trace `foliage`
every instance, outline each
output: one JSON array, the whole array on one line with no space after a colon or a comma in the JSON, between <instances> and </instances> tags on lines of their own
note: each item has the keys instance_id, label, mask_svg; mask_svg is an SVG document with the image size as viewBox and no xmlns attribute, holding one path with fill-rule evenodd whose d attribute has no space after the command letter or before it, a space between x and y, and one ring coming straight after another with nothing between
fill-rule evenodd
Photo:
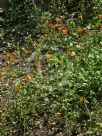
<instances>
[{"instance_id":1,"label":"foliage","mask_svg":"<svg viewBox=\"0 0 102 136\"><path fill-rule=\"evenodd\" d=\"M90 7L91 6L85 7L86 2L90 2L87 0L82 2L81 0L75 9L76 0L74 3L71 13L67 10L66 0L60 1L52 1L51 5L51 9L43 9L43 2L39 7L37 1L15 1L13 0L10 8L5 11L5 16L2 30L0 35L2 47L0 49L1 56L0 57L0 89L1 87L0 96L1 105L0 134L2 136L11 136L15 135L28 136L36 135L38 136L45 135L45 136L62 134L68 136L79 135L100 136L102 133L102 77L102 35L102 14L100 8L101 2L95 2L98 6L92 6L94 10L91 21L90 19L86 24L87 19L86 16Z\"/></svg>"}]
</instances>

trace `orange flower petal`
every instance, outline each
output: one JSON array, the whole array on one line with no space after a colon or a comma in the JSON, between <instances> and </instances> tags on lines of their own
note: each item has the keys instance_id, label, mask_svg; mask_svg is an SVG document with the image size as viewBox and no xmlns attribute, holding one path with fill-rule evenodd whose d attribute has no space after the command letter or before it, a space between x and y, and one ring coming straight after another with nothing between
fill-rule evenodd
<instances>
[{"instance_id":1,"label":"orange flower petal","mask_svg":"<svg viewBox=\"0 0 102 136\"><path fill-rule=\"evenodd\" d=\"M9 51L7 53L6 51L6 56L9 57L12 55Z\"/></svg>"},{"instance_id":2,"label":"orange flower petal","mask_svg":"<svg viewBox=\"0 0 102 136\"><path fill-rule=\"evenodd\" d=\"M6 52L6 56L9 57L11 62L14 62L15 60L15 58L13 54L9 52Z\"/></svg>"},{"instance_id":3,"label":"orange flower petal","mask_svg":"<svg viewBox=\"0 0 102 136\"><path fill-rule=\"evenodd\" d=\"M65 28L63 29L62 30L63 35L64 34L68 34L69 33L69 29Z\"/></svg>"},{"instance_id":4,"label":"orange flower petal","mask_svg":"<svg viewBox=\"0 0 102 136\"><path fill-rule=\"evenodd\" d=\"M19 85L18 84L15 88L16 91L20 91L21 90L21 86Z\"/></svg>"},{"instance_id":5,"label":"orange flower petal","mask_svg":"<svg viewBox=\"0 0 102 136\"><path fill-rule=\"evenodd\" d=\"M31 79L30 75L25 75L24 77L24 81L25 79L26 81Z\"/></svg>"},{"instance_id":6,"label":"orange flower petal","mask_svg":"<svg viewBox=\"0 0 102 136\"><path fill-rule=\"evenodd\" d=\"M82 28L80 28L76 31L81 34L85 32L86 31Z\"/></svg>"},{"instance_id":7,"label":"orange flower petal","mask_svg":"<svg viewBox=\"0 0 102 136\"><path fill-rule=\"evenodd\" d=\"M52 23L48 23L48 27L51 27L55 25Z\"/></svg>"},{"instance_id":8,"label":"orange flower petal","mask_svg":"<svg viewBox=\"0 0 102 136\"><path fill-rule=\"evenodd\" d=\"M102 14L99 14L98 17L100 19L102 19Z\"/></svg>"},{"instance_id":9,"label":"orange flower petal","mask_svg":"<svg viewBox=\"0 0 102 136\"><path fill-rule=\"evenodd\" d=\"M62 27L57 27L57 30L61 31L62 29Z\"/></svg>"},{"instance_id":10,"label":"orange flower petal","mask_svg":"<svg viewBox=\"0 0 102 136\"><path fill-rule=\"evenodd\" d=\"M63 20L62 19L57 17L55 20L57 22L63 22Z\"/></svg>"},{"instance_id":11,"label":"orange flower petal","mask_svg":"<svg viewBox=\"0 0 102 136\"><path fill-rule=\"evenodd\" d=\"M14 57L13 56L13 54L8 51L7 53L6 51L6 56L10 58Z\"/></svg>"}]
</instances>

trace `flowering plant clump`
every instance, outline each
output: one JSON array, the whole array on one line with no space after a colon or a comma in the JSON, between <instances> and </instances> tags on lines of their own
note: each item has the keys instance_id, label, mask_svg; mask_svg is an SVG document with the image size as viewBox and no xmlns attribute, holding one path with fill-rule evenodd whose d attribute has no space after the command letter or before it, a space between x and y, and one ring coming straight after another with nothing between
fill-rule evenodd
<instances>
[{"instance_id":1,"label":"flowering plant clump","mask_svg":"<svg viewBox=\"0 0 102 136\"><path fill-rule=\"evenodd\" d=\"M93 9L95 10L90 18L87 18L89 13L88 8L83 8L85 5L80 4L81 8L73 7L79 11L75 12L71 12L75 9L69 12L65 10L66 8L64 1L52 1L50 6L49 0L45 5L43 5L45 0L38 5L39 2L35 0L26 5L30 1L26 1L23 9L23 2L18 2L18 6L15 1L10 1L12 5L5 14L5 23L2 23L3 25L0 36L1 40L0 55L0 104L0 111L1 115L0 122L0 136L44 136L48 136L53 135L60 136L101 136L102 132L102 20L100 8L102 4L102 2L94 2L97 3ZM83 3L89 6L90 1ZM22 14L18 14L22 11Z\"/></svg>"}]
</instances>

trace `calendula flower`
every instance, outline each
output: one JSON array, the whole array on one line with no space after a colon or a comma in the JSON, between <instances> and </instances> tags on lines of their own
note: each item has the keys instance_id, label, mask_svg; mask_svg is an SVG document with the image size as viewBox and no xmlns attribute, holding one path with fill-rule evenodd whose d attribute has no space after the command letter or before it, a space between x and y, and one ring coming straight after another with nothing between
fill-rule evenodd
<instances>
[{"instance_id":1,"label":"calendula flower","mask_svg":"<svg viewBox=\"0 0 102 136\"><path fill-rule=\"evenodd\" d=\"M16 61L15 60L15 58L13 54L9 52L6 52L6 56L11 59L9 60L12 62Z\"/></svg>"},{"instance_id":2,"label":"calendula flower","mask_svg":"<svg viewBox=\"0 0 102 136\"><path fill-rule=\"evenodd\" d=\"M65 28L61 30L63 34L68 34L69 33L69 29Z\"/></svg>"},{"instance_id":3,"label":"calendula flower","mask_svg":"<svg viewBox=\"0 0 102 136\"><path fill-rule=\"evenodd\" d=\"M59 23L63 22L64 21L60 18L58 17L54 20Z\"/></svg>"},{"instance_id":4,"label":"calendula flower","mask_svg":"<svg viewBox=\"0 0 102 136\"><path fill-rule=\"evenodd\" d=\"M62 29L62 27L57 27L57 30L61 31Z\"/></svg>"},{"instance_id":5,"label":"calendula flower","mask_svg":"<svg viewBox=\"0 0 102 136\"><path fill-rule=\"evenodd\" d=\"M100 19L102 19L102 14L99 14L98 17Z\"/></svg>"},{"instance_id":6,"label":"calendula flower","mask_svg":"<svg viewBox=\"0 0 102 136\"><path fill-rule=\"evenodd\" d=\"M16 91L20 91L22 87L20 85L16 85L15 89Z\"/></svg>"},{"instance_id":7,"label":"calendula flower","mask_svg":"<svg viewBox=\"0 0 102 136\"><path fill-rule=\"evenodd\" d=\"M12 55L9 51L7 53L6 51L6 56L9 57L13 56Z\"/></svg>"},{"instance_id":8,"label":"calendula flower","mask_svg":"<svg viewBox=\"0 0 102 136\"><path fill-rule=\"evenodd\" d=\"M84 97L82 96L79 97L79 102L83 102L84 101Z\"/></svg>"},{"instance_id":9,"label":"calendula flower","mask_svg":"<svg viewBox=\"0 0 102 136\"><path fill-rule=\"evenodd\" d=\"M51 27L55 25L52 23L48 23L48 27Z\"/></svg>"},{"instance_id":10,"label":"calendula flower","mask_svg":"<svg viewBox=\"0 0 102 136\"><path fill-rule=\"evenodd\" d=\"M80 28L76 31L80 34L81 34L85 32L86 31L82 28Z\"/></svg>"},{"instance_id":11,"label":"calendula flower","mask_svg":"<svg viewBox=\"0 0 102 136\"><path fill-rule=\"evenodd\" d=\"M31 76L28 74L24 76L24 80L26 81L31 79Z\"/></svg>"},{"instance_id":12,"label":"calendula flower","mask_svg":"<svg viewBox=\"0 0 102 136\"><path fill-rule=\"evenodd\" d=\"M45 53L45 57L48 59L50 59L54 56L52 54L48 53L46 55Z\"/></svg>"},{"instance_id":13,"label":"calendula flower","mask_svg":"<svg viewBox=\"0 0 102 136\"><path fill-rule=\"evenodd\" d=\"M72 51L68 50L67 52L66 50L66 54L69 56L72 56Z\"/></svg>"}]
</instances>

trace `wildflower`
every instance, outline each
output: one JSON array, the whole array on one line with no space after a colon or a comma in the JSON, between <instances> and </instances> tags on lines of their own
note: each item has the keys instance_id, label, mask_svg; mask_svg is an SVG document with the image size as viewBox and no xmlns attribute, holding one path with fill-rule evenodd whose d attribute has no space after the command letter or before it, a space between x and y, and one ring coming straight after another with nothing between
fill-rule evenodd
<instances>
[{"instance_id":1,"label":"wildflower","mask_svg":"<svg viewBox=\"0 0 102 136\"><path fill-rule=\"evenodd\" d=\"M24 80L26 80L26 81L31 79L30 74L29 76L28 74L24 76Z\"/></svg>"},{"instance_id":2,"label":"wildflower","mask_svg":"<svg viewBox=\"0 0 102 136\"><path fill-rule=\"evenodd\" d=\"M16 91L20 91L21 90L21 86L20 85L16 85L15 89Z\"/></svg>"},{"instance_id":3,"label":"wildflower","mask_svg":"<svg viewBox=\"0 0 102 136\"><path fill-rule=\"evenodd\" d=\"M62 27L57 27L57 30L61 31L62 29Z\"/></svg>"},{"instance_id":4,"label":"wildflower","mask_svg":"<svg viewBox=\"0 0 102 136\"><path fill-rule=\"evenodd\" d=\"M6 56L9 57L13 56L12 55L9 51L7 53L6 51Z\"/></svg>"},{"instance_id":5,"label":"wildflower","mask_svg":"<svg viewBox=\"0 0 102 136\"><path fill-rule=\"evenodd\" d=\"M64 34L68 34L69 33L69 29L65 28L63 29L62 30L63 35Z\"/></svg>"},{"instance_id":6,"label":"wildflower","mask_svg":"<svg viewBox=\"0 0 102 136\"><path fill-rule=\"evenodd\" d=\"M64 21L60 18L58 17L54 20L59 23L63 22Z\"/></svg>"},{"instance_id":7,"label":"wildflower","mask_svg":"<svg viewBox=\"0 0 102 136\"><path fill-rule=\"evenodd\" d=\"M80 28L76 31L80 34L81 34L85 32L86 31L82 28Z\"/></svg>"},{"instance_id":8,"label":"wildflower","mask_svg":"<svg viewBox=\"0 0 102 136\"><path fill-rule=\"evenodd\" d=\"M69 50L65 53L69 56L72 56L72 51Z\"/></svg>"},{"instance_id":9,"label":"wildflower","mask_svg":"<svg viewBox=\"0 0 102 136\"><path fill-rule=\"evenodd\" d=\"M15 60L15 58L13 54L9 52L6 52L6 56L11 59L9 60L12 62L16 61Z\"/></svg>"},{"instance_id":10,"label":"wildflower","mask_svg":"<svg viewBox=\"0 0 102 136\"><path fill-rule=\"evenodd\" d=\"M48 53L44 56L48 59L50 59L54 56L52 54Z\"/></svg>"},{"instance_id":11,"label":"wildflower","mask_svg":"<svg viewBox=\"0 0 102 136\"><path fill-rule=\"evenodd\" d=\"M102 14L99 14L98 17L100 19L102 19Z\"/></svg>"},{"instance_id":12,"label":"wildflower","mask_svg":"<svg viewBox=\"0 0 102 136\"><path fill-rule=\"evenodd\" d=\"M79 102L83 102L84 101L84 97L82 96L79 97Z\"/></svg>"},{"instance_id":13,"label":"wildflower","mask_svg":"<svg viewBox=\"0 0 102 136\"><path fill-rule=\"evenodd\" d=\"M48 27L51 27L55 25L52 23L48 23Z\"/></svg>"}]
</instances>

